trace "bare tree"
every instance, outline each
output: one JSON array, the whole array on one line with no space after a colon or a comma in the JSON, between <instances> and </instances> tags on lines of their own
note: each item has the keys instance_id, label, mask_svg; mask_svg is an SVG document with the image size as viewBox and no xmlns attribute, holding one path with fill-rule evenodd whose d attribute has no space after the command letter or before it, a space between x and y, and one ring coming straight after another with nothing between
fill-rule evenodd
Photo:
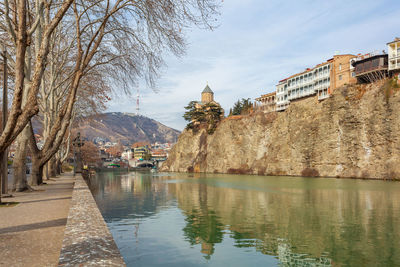
<instances>
[{"instance_id":1,"label":"bare tree","mask_svg":"<svg viewBox=\"0 0 400 267\"><path fill-rule=\"evenodd\" d=\"M184 29L192 24L212 28L218 5L215 0L144 0L140 1L122 0L58 0L47 1L43 0L16 0L11 2L4 0L0 7L0 35L3 40L8 39L11 51L10 61L14 82L12 103L8 120L0 137L0 152L4 151L23 130L24 133L19 141L21 151L19 158L25 157L22 147L28 136L33 157L32 184L41 184L43 166L55 155L63 141L65 133L69 127L77 98L85 87L84 78L99 73L125 89L139 77L144 76L150 85L153 85L159 69L163 65L162 56L167 49L176 55L183 54L185 46L183 35ZM44 122L45 143L42 149L37 148L31 125L25 128L32 117L40 112ZM62 35L69 40L65 43L58 39ZM21 159L20 170L25 166ZM60 53L54 53L61 47Z\"/></svg>"},{"instance_id":2,"label":"bare tree","mask_svg":"<svg viewBox=\"0 0 400 267\"><path fill-rule=\"evenodd\" d=\"M17 0L10 4L8 0L4 0L1 11L2 15L2 19L0 23L0 28L6 32L15 49L15 63L14 67L15 75L15 82L12 103L5 129L0 136L0 152L3 152L15 139L25 127L32 116L38 113L37 95L45 68L50 45L50 38L54 30L62 19L74 0L54 1L35 1L39 6L38 10L47 14L49 18L49 22L42 32L37 54L35 60L31 78L29 92L28 90L25 106L23 103L23 96L25 88L25 79L26 73L25 62L27 49L31 44L32 35L36 30L41 18L41 14L36 14L29 25L27 19L29 19L33 13L26 0ZM59 7L54 10L55 6Z\"/></svg>"},{"instance_id":3,"label":"bare tree","mask_svg":"<svg viewBox=\"0 0 400 267\"><path fill-rule=\"evenodd\" d=\"M68 93L55 118L42 149L38 149L32 137L30 141L33 157L32 184L38 184L42 182L42 172L43 166L57 151L69 126L73 108L83 77L95 69L101 69L105 76L112 78L114 82L127 88L127 84L133 83L139 76L144 76L150 85L154 85L154 80L157 76L159 68L163 65L162 56L167 49L177 55L181 55L184 51L185 45L182 30L192 23L205 26L211 28L212 17L217 14L217 5L214 0L162 1L125 1L121 0L113 1L75 1L73 5L76 45L73 73L68 83Z\"/></svg>"}]
</instances>

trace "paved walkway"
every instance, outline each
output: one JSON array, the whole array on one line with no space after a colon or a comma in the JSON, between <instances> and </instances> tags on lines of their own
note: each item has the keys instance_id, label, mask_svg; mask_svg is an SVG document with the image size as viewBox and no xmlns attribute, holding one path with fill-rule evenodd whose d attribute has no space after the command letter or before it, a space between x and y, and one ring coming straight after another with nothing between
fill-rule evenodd
<instances>
[{"instance_id":1,"label":"paved walkway","mask_svg":"<svg viewBox=\"0 0 400 267\"><path fill-rule=\"evenodd\" d=\"M44 182L48 184L37 187L33 187L38 191L13 193L14 198L3 198L2 202L17 202L21 203L12 207L0 207L0 266L57 266L61 248L71 200L74 178L71 174L64 174L61 176Z\"/></svg>"}]
</instances>

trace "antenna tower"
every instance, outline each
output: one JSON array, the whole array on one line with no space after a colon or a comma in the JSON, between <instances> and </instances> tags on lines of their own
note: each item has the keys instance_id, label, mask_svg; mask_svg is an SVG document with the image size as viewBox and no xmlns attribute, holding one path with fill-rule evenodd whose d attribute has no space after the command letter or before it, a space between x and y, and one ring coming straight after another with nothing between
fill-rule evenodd
<instances>
[{"instance_id":1,"label":"antenna tower","mask_svg":"<svg viewBox=\"0 0 400 267\"><path fill-rule=\"evenodd\" d=\"M139 113L139 109L140 111L139 104L139 96L140 98L139 90L139 86L137 89L137 94L136 109L136 114L138 117Z\"/></svg>"}]
</instances>

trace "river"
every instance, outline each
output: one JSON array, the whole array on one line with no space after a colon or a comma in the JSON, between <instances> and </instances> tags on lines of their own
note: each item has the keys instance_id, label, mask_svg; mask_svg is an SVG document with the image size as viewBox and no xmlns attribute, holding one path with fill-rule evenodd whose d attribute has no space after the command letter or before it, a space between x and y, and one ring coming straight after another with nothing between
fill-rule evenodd
<instances>
[{"instance_id":1,"label":"river","mask_svg":"<svg viewBox=\"0 0 400 267\"><path fill-rule=\"evenodd\" d=\"M105 172L91 178L90 187L100 210L128 266L334 266L400 266L400 183L383 181L319 178L279 177L213 174L156 173L127 173Z\"/></svg>"}]
</instances>

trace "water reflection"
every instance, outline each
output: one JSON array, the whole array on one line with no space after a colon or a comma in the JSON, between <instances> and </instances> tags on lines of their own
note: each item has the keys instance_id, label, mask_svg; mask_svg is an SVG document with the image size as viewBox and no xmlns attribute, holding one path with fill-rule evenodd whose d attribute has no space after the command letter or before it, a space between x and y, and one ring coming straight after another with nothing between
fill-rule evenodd
<instances>
[{"instance_id":1,"label":"water reflection","mask_svg":"<svg viewBox=\"0 0 400 267\"><path fill-rule=\"evenodd\" d=\"M111 172L101 174L91 181L91 189L101 210L128 265L159 266L183 266L192 265L196 266L229 264L231 266L239 266L257 264L271 264L285 266L391 266L400 264L399 241L400 203L396 196L400 191L400 184L391 182L350 180L217 175L159 174L155 175L138 173L116 174Z\"/></svg>"}]
</instances>

